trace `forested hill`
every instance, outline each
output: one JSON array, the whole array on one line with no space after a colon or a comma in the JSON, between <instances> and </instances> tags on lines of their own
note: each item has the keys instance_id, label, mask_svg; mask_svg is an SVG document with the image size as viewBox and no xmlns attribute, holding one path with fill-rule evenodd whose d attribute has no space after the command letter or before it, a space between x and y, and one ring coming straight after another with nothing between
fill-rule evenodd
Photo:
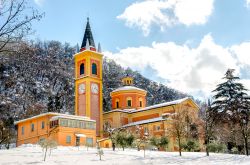
<instances>
[{"instance_id":1,"label":"forested hill","mask_svg":"<svg viewBox=\"0 0 250 165\"><path fill-rule=\"evenodd\" d=\"M0 118L5 118L14 117L15 120L20 119L49 111L65 113L66 112L74 113L74 74L73 55L75 52L76 48L71 46L67 43L63 44L56 41L49 41L45 42L37 41L32 43L23 43L21 47L14 52L2 52L0 55ZM104 58L103 75L104 111L110 110L110 97L109 93L113 90L121 86L121 78L128 74L134 77L134 85L148 91L147 100L147 104L150 105L185 97L187 95L143 77L141 74L130 69L125 69L118 65L112 60Z\"/></svg>"},{"instance_id":2,"label":"forested hill","mask_svg":"<svg viewBox=\"0 0 250 165\"><path fill-rule=\"evenodd\" d=\"M132 70L128 68L126 69L123 68L119 65L115 63L115 61L110 59L104 58L103 71L103 77L104 99L104 105L105 109L103 110L108 111L110 108L110 92L115 89L121 86L122 86L122 84L121 79L127 75L132 76L134 79L134 86L144 89L147 91L147 105L151 105L164 102L182 98L187 96L188 95L181 92L163 85L144 77L140 73L136 71L132 71Z\"/></svg>"}]
</instances>

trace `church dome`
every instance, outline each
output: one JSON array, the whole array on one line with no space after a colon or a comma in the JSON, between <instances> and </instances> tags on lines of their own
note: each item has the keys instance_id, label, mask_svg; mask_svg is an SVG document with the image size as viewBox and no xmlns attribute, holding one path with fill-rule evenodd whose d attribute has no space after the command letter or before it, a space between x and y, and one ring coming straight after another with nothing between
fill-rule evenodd
<instances>
[{"instance_id":1,"label":"church dome","mask_svg":"<svg viewBox=\"0 0 250 165\"><path fill-rule=\"evenodd\" d=\"M120 87L116 89L113 91L111 92L125 91L138 90L139 91L146 92L146 90L132 86L122 86L124 87Z\"/></svg>"},{"instance_id":2,"label":"church dome","mask_svg":"<svg viewBox=\"0 0 250 165\"><path fill-rule=\"evenodd\" d=\"M123 77L122 82L124 86L118 88L112 91L110 94L112 101L112 109L137 109L142 108L146 106L146 97L147 91L143 89L133 86L133 78L128 76L124 78Z\"/></svg>"}]
</instances>

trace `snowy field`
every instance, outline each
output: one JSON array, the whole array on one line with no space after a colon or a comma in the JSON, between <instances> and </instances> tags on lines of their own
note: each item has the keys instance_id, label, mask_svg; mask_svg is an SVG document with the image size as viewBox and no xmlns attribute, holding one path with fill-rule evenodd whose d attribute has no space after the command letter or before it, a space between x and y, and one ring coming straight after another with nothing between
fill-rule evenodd
<instances>
[{"instance_id":1,"label":"snowy field","mask_svg":"<svg viewBox=\"0 0 250 165\"><path fill-rule=\"evenodd\" d=\"M166 152L150 151L146 151L146 158L143 158L143 151L139 151L128 149L124 151L120 150L114 152L109 149L104 149L104 153L103 160L99 162L99 156L95 153L97 153L95 148L89 148L88 152L86 148L82 148L70 147L59 147L53 150L50 156L49 155L44 163L43 158L43 154L42 149L38 146L27 145L7 150L0 150L0 165L20 165L24 164L33 165L71 165L94 165L98 164L103 165L127 165L125 164L134 165L148 164L163 165L183 165L181 164L190 165L237 165L235 164L244 165L250 165L250 157L245 156L241 155L219 154L212 154L208 157L205 156L205 153L192 153L184 152L182 157L178 156L178 152Z\"/></svg>"}]
</instances>

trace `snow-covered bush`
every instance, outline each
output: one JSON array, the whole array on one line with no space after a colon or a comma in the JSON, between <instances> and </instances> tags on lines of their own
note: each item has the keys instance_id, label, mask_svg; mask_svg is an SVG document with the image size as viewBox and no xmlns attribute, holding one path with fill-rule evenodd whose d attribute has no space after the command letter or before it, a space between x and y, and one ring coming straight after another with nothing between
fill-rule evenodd
<instances>
[{"instance_id":1,"label":"snow-covered bush","mask_svg":"<svg viewBox=\"0 0 250 165\"><path fill-rule=\"evenodd\" d=\"M233 154L239 154L238 148L234 147L231 149L231 150Z\"/></svg>"},{"instance_id":2,"label":"snow-covered bush","mask_svg":"<svg viewBox=\"0 0 250 165\"><path fill-rule=\"evenodd\" d=\"M163 149L165 149L168 145L169 141L167 137L161 136L163 137L158 138L156 137L152 137L150 140L150 144L156 147L157 147L158 150Z\"/></svg>"},{"instance_id":3,"label":"snow-covered bush","mask_svg":"<svg viewBox=\"0 0 250 165\"><path fill-rule=\"evenodd\" d=\"M215 143L210 143L208 146L208 148L210 152L214 152L218 153L221 152L225 152L226 148L225 144L218 143L214 142Z\"/></svg>"},{"instance_id":4,"label":"snow-covered bush","mask_svg":"<svg viewBox=\"0 0 250 165\"><path fill-rule=\"evenodd\" d=\"M188 140L186 143L182 144L183 149L190 152L191 150L192 152L195 151L199 150L199 143L196 141L192 140Z\"/></svg>"}]
</instances>

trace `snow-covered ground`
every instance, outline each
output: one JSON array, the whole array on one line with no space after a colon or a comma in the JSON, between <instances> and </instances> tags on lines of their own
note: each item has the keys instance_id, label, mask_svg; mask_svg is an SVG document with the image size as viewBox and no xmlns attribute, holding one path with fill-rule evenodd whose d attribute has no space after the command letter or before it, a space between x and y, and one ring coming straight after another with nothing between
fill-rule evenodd
<instances>
[{"instance_id":1,"label":"snow-covered ground","mask_svg":"<svg viewBox=\"0 0 250 165\"><path fill-rule=\"evenodd\" d=\"M83 148L71 147L59 147L53 150L50 156L48 154L47 160L43 163L43 154L42 150L39 146L28 145L8 150L0 150L0 165L19 165L24 164L41 165L39 164L48 165L94 165L99 164L104 165L123 165L127 164L132 165L149 164L164 165L162 164L174 165L178 165L182 164L189 165L237 165L235 164L244 165L250 165L250 157L240 155L220 154L216 154L212 153L211 156L207 157L206 158L205 153L184 152L182 157L178 156L178 152L166 152L150 151L146 151L146 158L143 157L143 151L138 151L130 149L125 149L125 151L119 150L114 152L110 149L104 149L104 153L103 160L99 162L99 156L97 156L97 150L94 148L89 148L88 152L87 149L82 147Z\"/></svg>"}]
</instances>

